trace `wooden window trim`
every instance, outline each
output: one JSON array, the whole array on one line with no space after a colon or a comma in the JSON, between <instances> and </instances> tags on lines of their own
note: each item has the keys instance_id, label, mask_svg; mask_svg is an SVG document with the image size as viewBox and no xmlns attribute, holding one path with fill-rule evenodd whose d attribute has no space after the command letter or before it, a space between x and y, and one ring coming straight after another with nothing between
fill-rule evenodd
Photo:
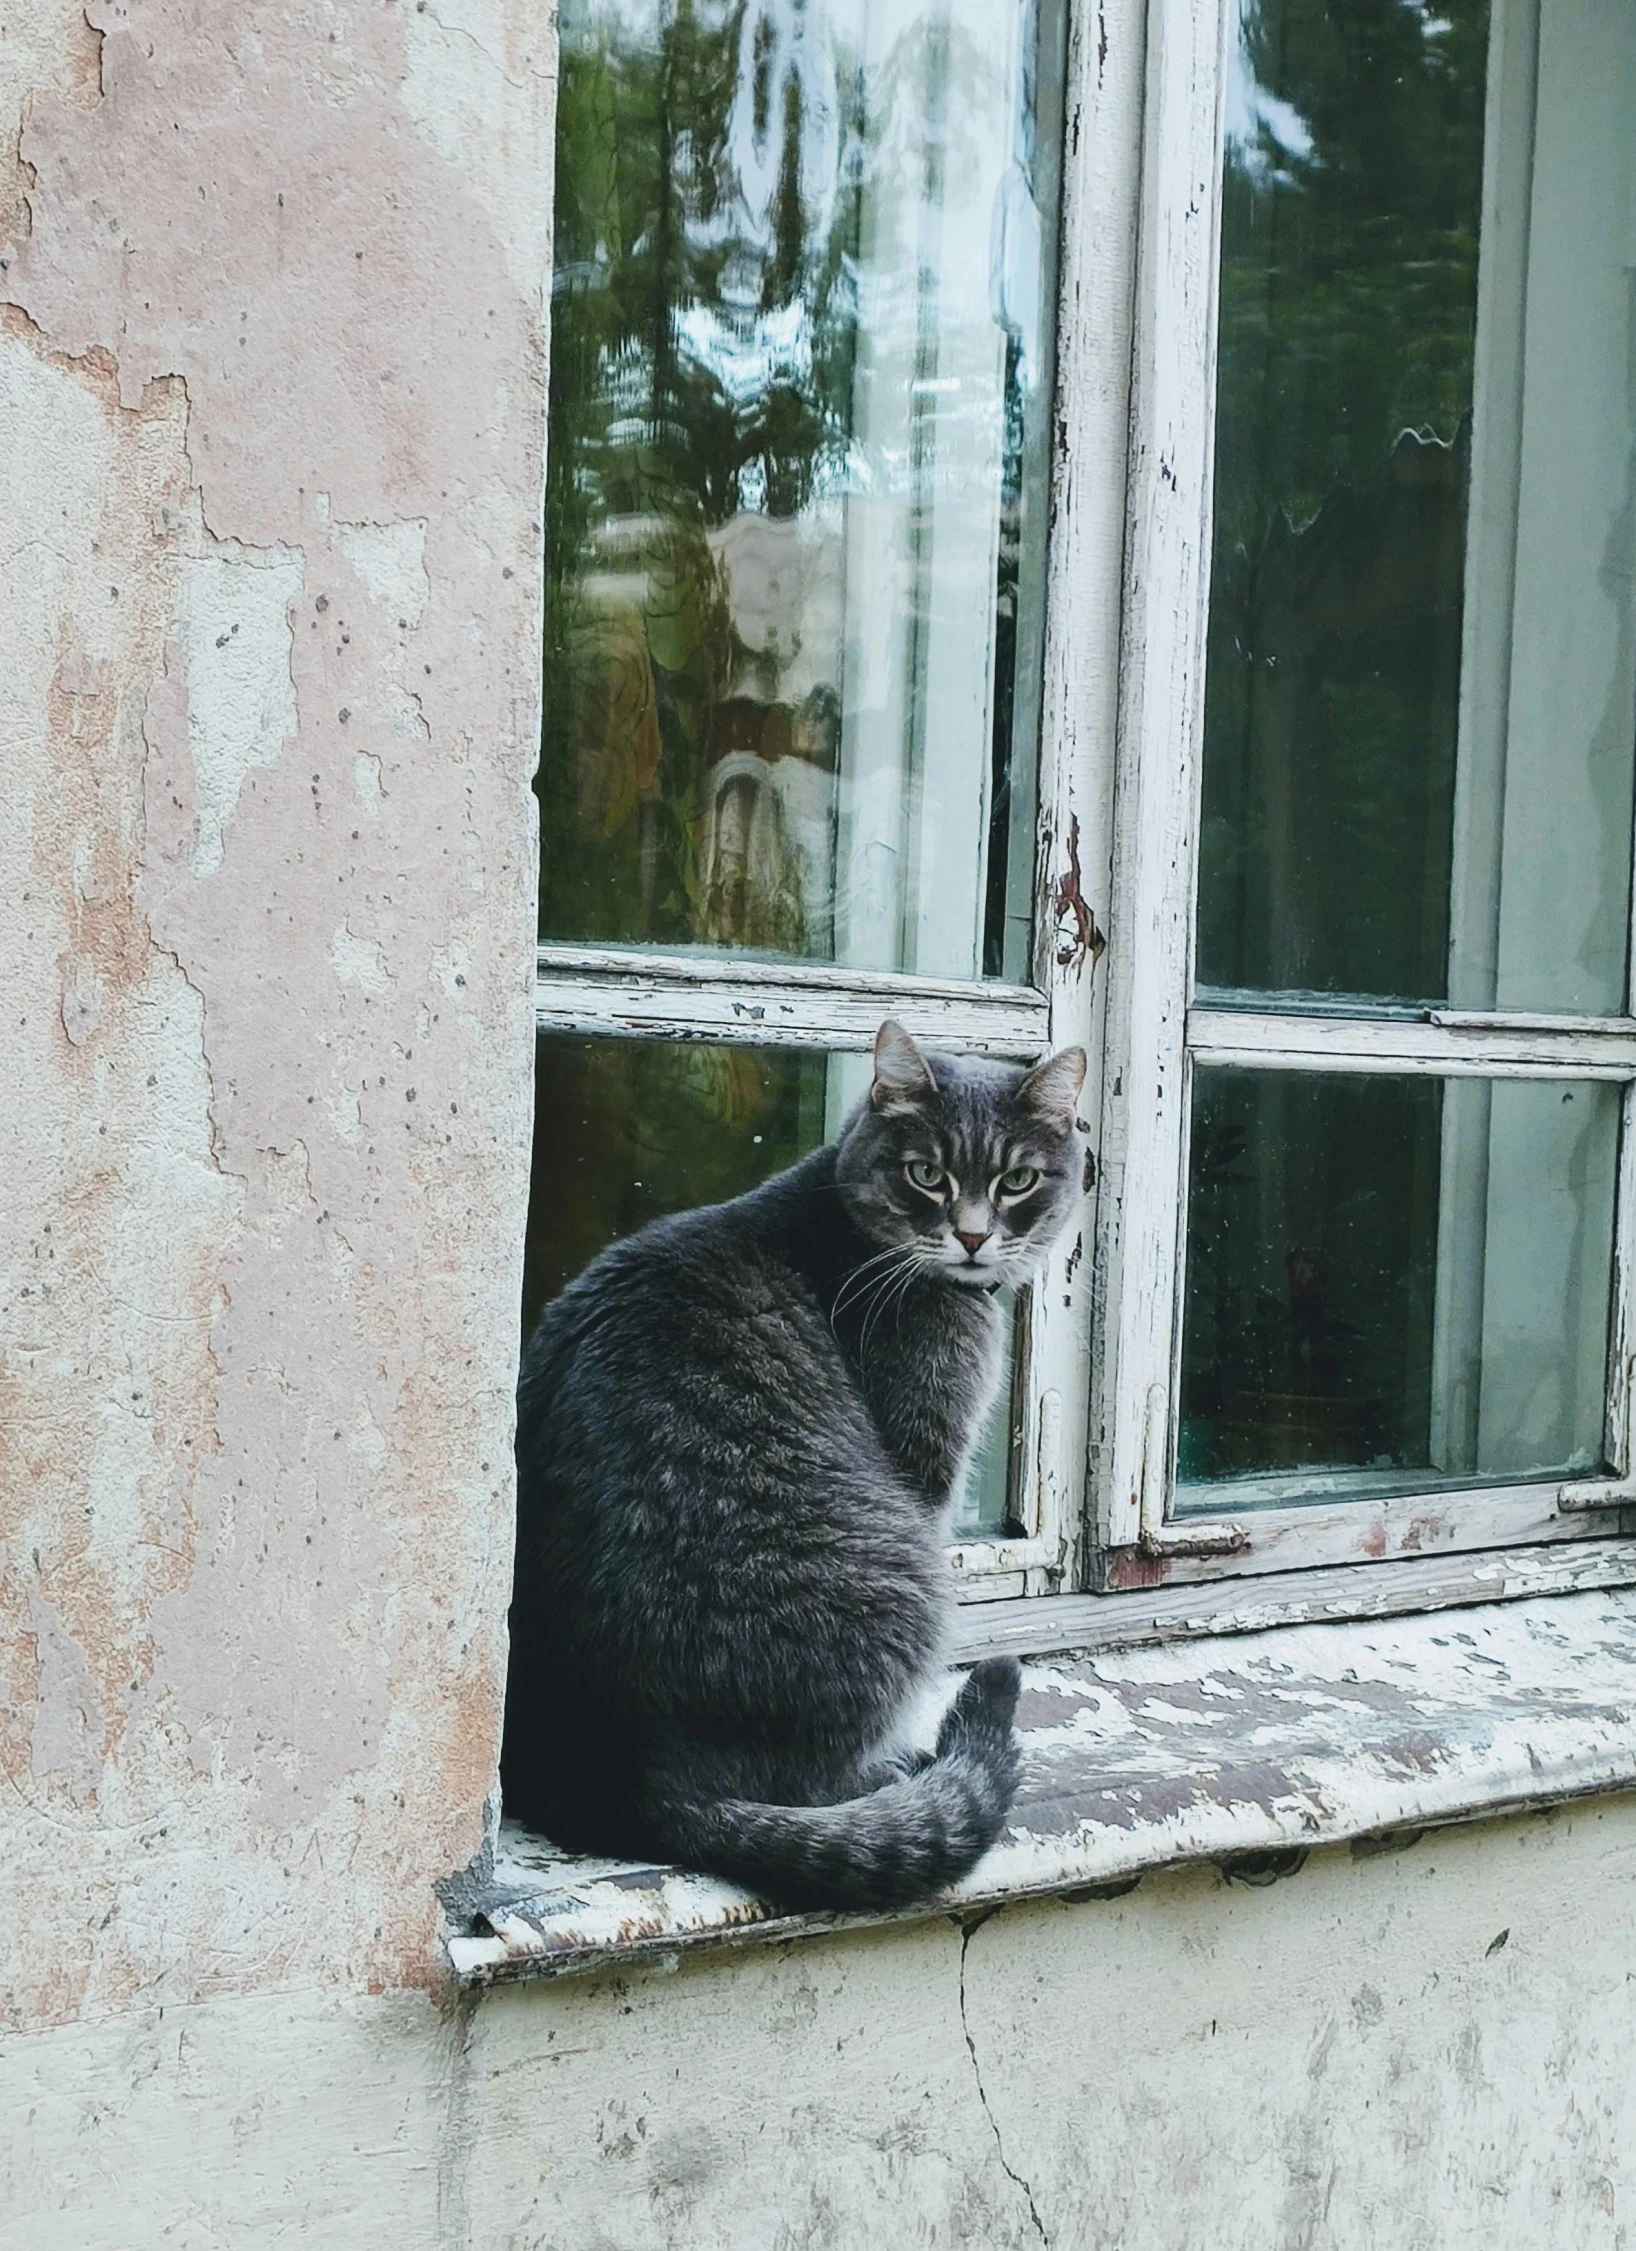
<instances>
[{"instance_id":1,"label":"wooden window trim","mask_svg":"<svg viewBox=\"0 0 1636 2251\"><path fill-rule=\"evenodd\" d=\"M1098 1189L1024 1304L1026 1346L1016 1402L1021 1537L962 1541L949 1551L963 1597L997 1618L1018 1599L1361 1568L1371 1561L1446 1553L1457 1576L1473 1555L1515 1547L1543 1553L1613 1535L1636 1496L1629 1421L1636 1334L1636 1017L1596 1021L1436 1009L1351 1011L1331 997L1269 1010L1256 995L1192 994L1192 922L1210 536L1223 93L1232 0L1072 0L1069 28L1032 980L1028 986L930 979L829 965L559 944L538 948L535 1019L543 1032L864 1050L883 1014L896 1015L917 1037L1021 1060L1075 1042L1093 1058L1082 1108ZM1175 1512L1174 1415L1191 1073L1197 1065L1601 1079L1624 1084L1606 1478L1462 1487L1207 1515Z\"/></svg>"},{"instance_id":2,"label":"wooden window trim","mask_svg":"<svg viewBox=\"0 0 1636 2251\"><path fill-rule=\"evenodd\" d=\"M1131 303L1142 119L1143 0L1104 0L1100 10L1075 2L1070 9L1058 325L1053 416L1035 892L1035 970L1029 986L931 979L827 965L549 943L538 947L534 1011L540 1032L858 1051L867 1048L883 1015L895 1015L917 1038L1031 1061L1053 1046L1084 1044L1093 1059L1083 1117L1090 1152L1097 1146L1102 1008L1100 916L1108 891L1124 545ZM985 1601L1082 1585L1093 1281L1091 1205L1023 1302L1024 1346L1015 1412L1021 1537L961 1541L949 1552L964 1598Z\"/></svg>"},{"instance_id":3,"label":"wooden window trim","mask_svg":"<svg viewBox=\"0 0 1636 2251\"><path fill-rule=\"evenodd\" d=\"M1636 1021L1323 1003L1316 997L1195 993L1193 937L1211 528L1225 63L1233 0L1160 3L1151 11L1133 396L1129 531L1114 829L1101 1197L1095 1258L1104 1281L1093 1367L1090 1586L1103 1590L1343 1567L1392 1558L1606 1539L1636 1498L1630 1414L1636 1340ZM1608 1475L1481 1484L1231 1512L1231 1486L1215 1516L1176 1510L1177 1413L1191 1075L1199 1064L1292 1070L1597 1079L1624 1085L1615 1219L1614 1296L1604 1444ZM1530 0L1513 0L1497 21L1490 130L1507 92Z\"/></svg>"}]
</instances>

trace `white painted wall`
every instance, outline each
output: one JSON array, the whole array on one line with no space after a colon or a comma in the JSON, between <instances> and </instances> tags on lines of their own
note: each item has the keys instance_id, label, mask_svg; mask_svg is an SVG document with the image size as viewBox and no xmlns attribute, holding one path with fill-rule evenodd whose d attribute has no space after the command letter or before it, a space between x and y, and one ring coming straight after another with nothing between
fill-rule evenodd
<instances>
[{"instance_id":1,"label":"white painted wall","mask_svg":"<svg viewBox=\"0 0 1636 2251\"><path fill-rule=\"evenodd\" d=\"M674 1972L513 1988L460 2008L420 1995L284 1994L146 2011L0 2044L0 2245L7 2251L287 2251L906 2251L910 2246L1069 2251L1622 2251L1636 2232L1636 1799L1429 1836L1392 1856L1327 1851L1275 1886L1248 1889L1207 1869L1150 1878L1124 1900L1005 1909L968 1937L949 1921L698 1962Z\"/></svg>"},{"instance_id":2,"label":"white painted wall","mask_svg":"<svg viewBox=\"0 0 1636 2251\"><path fill-rule=\"evenodd\" d=\"M545 11L524 0L274 0L214 11L180 0L0 0L0 326L0 759L0 1181L0 2246L17 2251L761 2251L1052 2244L1136 2251L1615 2251L1635 2240L1636 1800L1441 1837L1392 1859L1328 1854L1264 1892L1204 1872L1152 1879L1124 1901L1006 1909L966 1939L948 1922L462 2001L448 1980L432 1884L477 1847L496 1767L510 1532L510 1409L528 1132L540 509L552 83ZM1095 69L1139 77L1138 9L1110 10ZM1074 661L1094 672L1116 640L1107 616Z\"/></svg>"},{"instance_id":3,"label":"white painted wall","mask_svg":"<svg viewBox=\"0 0 1636 2251\"><path fill-rule=\"evenodd\" d=\"M547 22L530 0L281 0L201 14L183 0L0 0L0 132L11 150L0 213L0 1311L0 2023L35 2027L258 1991L428 1984L442 1973L434 1882L477 1849L495 1773L511 1539L510 1443L530 1122L545 315L553 84Z\"/></svg>"}]
</instances>

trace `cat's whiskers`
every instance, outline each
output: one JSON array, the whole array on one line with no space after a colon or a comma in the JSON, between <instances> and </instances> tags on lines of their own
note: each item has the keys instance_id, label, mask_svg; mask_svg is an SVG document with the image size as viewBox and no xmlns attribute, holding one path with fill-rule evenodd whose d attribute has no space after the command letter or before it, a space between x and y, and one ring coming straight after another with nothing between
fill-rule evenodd
<instances>
[{"instance_id":1,"label":"cat's whiskers","mask_svg":"<svg viewBox=\"0 0 1636 2251\"><path fill-rule=\"evenodd\" d=\"M858 1349L861 1367L867 1335L874 1326L879 1312L898 1286L913 1269L918 1253L914 1243L892 1247L890 1253L873 1262L879 1270L869 1274L850 1302L851 1312L863 1314Z\"/></svg>"},{"instance_id":2,"label":"cat's whiskers","mask_svg":"<svg viewBox=\"0 0 1636 2251\"><path fill-rule=\"evenodd\" d=\"M831 1333L839 1334L838 1325L843 1315L856 1310L861 1302L866 1309L875 1292L890 1278L890 1272L868 1271L861 1269L849 1276L834 1300L830 1316Z\"/></svg>"},{"instance_id":3,"label":"cat's whiskers","mask_svg":"<svg viewBox=\"0 0 1636 2251\"><path fill-rule=\"evenodd\" d=\"M939 1263L935 1253L928 1253L919 1245L905 1246L906 1254L903 1264L889 1275L888 1286L877 1297L866 1318L859 1342L859 1362L863 1364L870 1334L876 1328L887 1309L904 1298L919 1272L935 1268Z\"/></svg>"},{"instance_id":4,"label":"cat's whiskers","mask_svg":"<svg viewBox=\"0 0 1636 2251\"><path fill-rule=\"evenodd\" d=\"M889 1246L863 1262L849 1274L838 1292L831 1311L830 1324L833 1331L836 1318L861 1296L866 1296L892 1278L891 1272L881 1273L875 1270L907 1257L916 1249L913 1244Z\"/></svg>"},{"instance_id":5,"label":"cat's whiskers","mask_svg":"<svg viewBox=\"0 0 1636 2251\"><path fill-rule=\"evenodd\" d=\"M866 1353L868 1337L876 1324L879 1313L908 1270L906 1262L874 1277L868 1294L860 1301L862 1313L857 1348L860 1367Z\"/></svg>"}]
</instances>

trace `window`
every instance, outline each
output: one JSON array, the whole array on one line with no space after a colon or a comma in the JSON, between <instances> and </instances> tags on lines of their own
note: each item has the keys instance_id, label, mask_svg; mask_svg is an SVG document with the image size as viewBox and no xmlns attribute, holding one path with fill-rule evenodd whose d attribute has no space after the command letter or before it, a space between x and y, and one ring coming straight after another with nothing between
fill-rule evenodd
<instances>
[{"instance_id":1,"label":"window","mask_svg":"<svg viewBox=\"0 0 1636 2251\"><path fill-rule=\"evenodd\" d=\"M1636 1043L1629 1002L1636 625L1636 16L1586 0L1232 0L1219 54L1203 11L1155 60L1151 375L1139 410L1133 636L1119 823L1127 894L1115 900L1116 1048L1127 1122L1105 1368L1101 1576L1109 1584L1581 1537L1615 1529L1630 1486L1631 1109Z\"/></svg>"},{"instance_id":2,"label":"window","mask_svg":"<svg viewBox=\"0 0 1636 2251\"><path fill-rule=\"evenodd\" d=\"M1150 9L1145 62L1064 0L563 1L548 475L538 1109L526 1315L609 1240L663 1210L737 1192L836 1130L884 1013L931 1041L1028 1059L1073 1040L1094 1056L1084 1112L1098 1189L1015 1316L1013 1375L959 1521L954 1564L974 1601L1598 1537L1636 1497L1627 1412L1636 1186L1629 964L1636 765L1636 16L1582 0L1168 0Z\"/></svg>"},{"instance_id":3,"label":"window","mask_svg":"<svg viewBox=\"0 0 1636 2251\"><path fill-rule=\"evenodd\" d=\"M868 1081L868 1050L883 1014L932 1040L1026 1059L1082 1033L1089 935L1065 951L1037 916L1039 833L1060 828L1062 705L1047 623L1048 474L1067 53L1061 0L846 0L825 9L566 0L562 11L547 538L537 1125L525 1318L608 1240L664 1210L738 1192L832 1133ZM1076 1399L1082 1455L1085 1368L1062 1250L1055 1275L1014 1309L1014 1375L970 1484L954 1559L976 1592L1062 1584L1078 1519L1061 1471L1064 1386Z\"/></svg>"}]
</instances>

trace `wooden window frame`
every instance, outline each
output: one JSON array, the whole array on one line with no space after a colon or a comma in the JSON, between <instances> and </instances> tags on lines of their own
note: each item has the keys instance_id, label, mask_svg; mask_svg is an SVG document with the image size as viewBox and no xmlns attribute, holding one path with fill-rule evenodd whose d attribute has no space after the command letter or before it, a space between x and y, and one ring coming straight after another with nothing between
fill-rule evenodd
<instances>
[{"instance_id":1,"label":"wooden window frame","mask_svg":"<svg viewBox=\"0 0 1636 2251\"><path fill-rule=\"evenodd\" d=\"M1630 1426L1636 1326L1636 1017L1598 1021L1429 1011L1365 1016L1225 1008L1193 1002L1193 912L1209 567L1225 58L1234 0L1070 0L1035 887L1035 953L1029 984L942 980L805 963L551 943L538 947L535 1015L540 1032L862 1052L887 1013L929 1042L1022 1060L1077 1042L1092 1056L1081 1109L1098 1185L1024 1301L1014 1428L1019 1537L961 1540L949 1559L995 1646L1061 1646L1053 1620L1171 1582L1182 1606L1162 1635L1261 1614L1244 1577L1275 1573L1279 1617L1367 1615L1378 1609L1488 1598L1483 1554L1506 1550L1506 1594L1559 1585L1568 1542L1604 1541L1574 1575L1604 1585L1635 1576L1636 1485ZM1200 1063L1243 1067L1593 1078L1624 1084L1607 1443L1613 1475L1306 1503L1214 1518L1172 1514L1190 1083ZM1403 1561L1403 1603L1384 1593L1378 1564Z\"/></svg>"},{"instance_id":2,"label":"wooden window frame","mask_svg":"<svg viewBox=\"0 0 1636 2251\"><path fill-rule=\"evenodd\" d=\"M1236 16L1232 0L1154 1L1150 20L1123 674L1118 746L1098 1269L1105 1275L1093 1384L1091 1587L1111 1590L1340 1567L1526 1546L1531 1554L1628 1530L1636 1486L1630 1427L1636 1306L1636 1020L1315 1005L1271 996L1248 1008L1196 993L1193 956L1206 628L1209 588L1226 43ZM1175 1513L1180 1328L1192 1073L1209 1064L1251 1069L1613 1081L1623 1086L1603 1475L1405 1489L1317 1500L1206 1515ZM1490 73L1490 131L1515 97L1518 21L1538 22L1529 0L1515 0L1500 18L1509 44Z\"/></svg>"},{"instance_id":3,"label":"wooden window frame","mask_svg":"<svg viewBox=\"0 0 1636 2251\"><path fill-rule=\"evenodd\" d=\"M1065 149L1037 832L1033 977L1027 985L933 979L815 963L774 963L717 955L546 943L538 947L534 1010L538 1032L863 1051L888 1013L929 1043L1032 1062L1052 1048L1081 1043L1094 1057L1083 1121L1093 1153L1101 1005L1099 901L1107 896L1124 539L1131 275L1140 146L1142 8L1131 0L1105 0L1101 10L1072 0L1068 30ZM1091 1204L1022 1301L1020 1367L1013 1406L1014 1502L1022 1536L961 1540L948 1551L965 1600L1052 1593L1085 1584L1085 1475L1093 1281Z\"/></svg>"}]
</instances>

